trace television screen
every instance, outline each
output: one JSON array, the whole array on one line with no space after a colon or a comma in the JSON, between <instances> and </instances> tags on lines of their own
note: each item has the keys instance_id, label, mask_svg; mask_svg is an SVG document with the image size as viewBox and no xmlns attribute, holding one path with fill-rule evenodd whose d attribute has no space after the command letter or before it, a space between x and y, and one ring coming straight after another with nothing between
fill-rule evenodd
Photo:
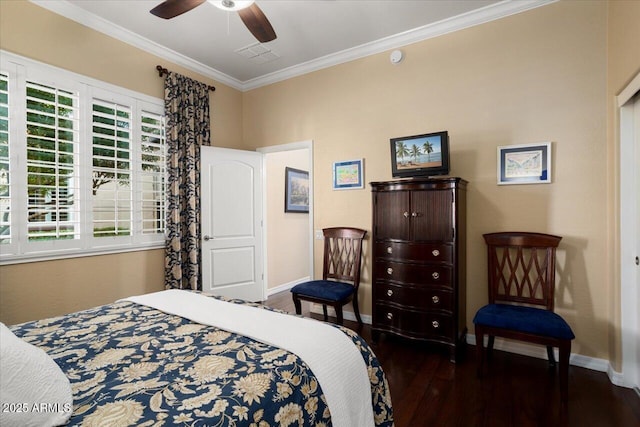
<instances>
[{"instance_id":1,"label":"television screen","mask_svg":"<svg viewBox=\"0 0 640 427\"><path fill-rule=\"evenodd\" d=\"M391 139L392 177L432 176L449 174L449 148L448 131L437 132Z\"/></svg>"}]
</instances>

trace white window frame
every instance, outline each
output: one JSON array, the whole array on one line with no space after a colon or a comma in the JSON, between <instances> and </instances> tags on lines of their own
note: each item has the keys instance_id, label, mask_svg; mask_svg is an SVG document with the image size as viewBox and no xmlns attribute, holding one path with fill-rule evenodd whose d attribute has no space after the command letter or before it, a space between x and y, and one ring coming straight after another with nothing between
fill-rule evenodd
<instances>
[{"instance_id":1,"label":"white window frame","mask_svg":"<svg viewBox=\"0 0 640 427\"><path fill-rule=\"evenodd\" d=\"M136 92L0 50L0 71L9 76L9 119L11 202L11 242L0 246L0 265L47 260L154 249L164 247L164 233L142 234L137 217L141 200L137 177L143 168L138 160L141 154L141 115L143 111L164 116L164 100ZM27 236L26 147L25 123L26 119L25 81L31 81L78 93L79 115L79 141L77 159L79 166L77 173L80 180L78 199L80 206L80 237L76 239L66 239L42 241L29 241ZM132 168L133 212L131 236L94 237L92 215L92 102L94 98L130 105L132 109Z\"/></svg>"}]
</instances>

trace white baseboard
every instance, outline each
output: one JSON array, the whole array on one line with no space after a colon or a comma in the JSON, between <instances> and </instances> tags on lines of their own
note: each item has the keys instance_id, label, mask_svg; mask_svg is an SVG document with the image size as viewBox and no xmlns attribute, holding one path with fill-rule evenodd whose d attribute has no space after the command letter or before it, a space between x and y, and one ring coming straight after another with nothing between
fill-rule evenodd
<instances>
[{"instance_id":1,"label":"white baseboard","mask_svg":"<svg viewBox=\"0 0 640 427\"><path fill-rule=\"evenodd\" d=\"M608 360L590 357L572 353L570 356L570 365L581 367L596 371L605 372L608 376L611 382L615 385L625 387L622 374L613 370L612 366ZM497 336L494 343L494 349L542 359L547 359L547 355L546 348L542 346L530 345L520 342L500 339ZM475 345L476 343L475 335L471 334L467 334L466 338L468 344ZM555 351L556 359L558 358L557 348Z\"/></svg>"},{"instance_id":2,"label":"white baseboard","mask_svg":"<svg viewBox=\"0 0 640 427\"><path fill-rule=\"evenodd\" d=\"M306 282L311 280L309 276L302 278L271 288L267 289L266 292L267 297L277 293L289 290L295 286L295 285Z\"/></svg>"}]
</instances>

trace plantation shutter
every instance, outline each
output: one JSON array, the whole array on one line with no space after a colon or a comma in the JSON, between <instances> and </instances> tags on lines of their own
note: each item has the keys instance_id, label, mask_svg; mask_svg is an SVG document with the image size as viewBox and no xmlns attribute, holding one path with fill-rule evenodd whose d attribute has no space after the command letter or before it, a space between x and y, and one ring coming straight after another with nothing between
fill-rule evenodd
<instances>
[{"instance_id":1,"label":"plantation shutter","mask_svg":"<svg viewBox=\"0 0 640 427\"><path fill-rule=\"evenodd\" d=\"M141 169L139 184L141 191L141 233L146 234L164 234L165 225L166 201L165 197L166 181L166 148L164 130L164 115L142 110L141 116Z\"/></svg>"},{"instance_id":2,"label":"plantation shutter","mask_svg":"<svg viewBox=\"0 0 640 427\"><path fill-rule=\"evenodd\" d=\"M93 230L94 237L118 236L131 235L133 208L132 198L133 194L131 178L132 174L132 154L131 107L110 102L94 99L92 110L92 142L93 146L92 169L92 180Z\"/></svg>"},{"instance_id":3,"label":"plantation shutter","mask_svg":"<svg viewBox=\"0 0 640 427\"><path fill-rule=\"evenodd\" d=\"M9 87L8 76L4 74L0 74L0 244L7 243L11 243L11 229L10 225L11 215L11 199L9 143Z\"/></svg>"},{"instance_id":4,"label":"plantation shutter","mask_svg":"<svg viewBox=\"0 0 640 427\"><path fill-rule=\"evenodd\" d=\"M73 239L79 237L80 227L79 203L76 199L79 187L77 166L78 134L78 97L76 93L28 81L26 87L27 177L27 203L28 219L27 232L29 240L42 240Z\"/></svg>"}]
</instances>

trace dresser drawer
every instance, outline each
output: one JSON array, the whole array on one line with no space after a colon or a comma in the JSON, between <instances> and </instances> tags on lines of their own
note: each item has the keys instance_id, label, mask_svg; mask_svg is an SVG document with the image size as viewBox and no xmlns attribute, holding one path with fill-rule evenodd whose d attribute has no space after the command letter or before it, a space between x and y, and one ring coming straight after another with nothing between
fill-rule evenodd
<instances>
[{"instance_id":1,"label":"dresser drawer","mask_svg":"<svg viewBox=\"0 0 640 427\"><path fill-rule=\"evenodd\" d=\"M452 341L454 336L453 329L453 321L450 315L435 312L412 310L395 307L382 304L376 304L374 308L374 327L401 334L409 338L428 339L437 339L443 341Z\"/></svg>"},{"instance_id":2,"label":"dresser drawer","mask_svg":"<svg viewBox=\"0 0 640 427\"><path fill-rule=\"evenodd\" d=\"M419 243L405 242L383 241L375 242L374 251L376 258L383 258L393 260L400 260L424 262L430 262L453 263L453 245L440 243Z\"/></svg>"},{"instance_id":3,"label":"dresser drawer","mask_svg":"<svg viewBox=\"0 0 640 427\"><path fill-rule=\"evenodd\" d=\"M378 280L392 281L409 284L418 285L427 285L448 287L452 287L452 267L447 265L435 264L402 263L393 261L377 260L375 263L375 272L374 277Z\"/></svg>"},{"instance_id":4,"label":"dresser drawer","mask_svg":"<svg viewBox=\"0 0 640 427\"><path fill-rule=\"evenodd\" d=\"M425 310L440 310L452 312L454 308L452 291L446 288L415 287L384 282L376 282L374 289L374 302L385 304L394 304L409 308L413 308Z\"/></svg>"}]
</instances>

